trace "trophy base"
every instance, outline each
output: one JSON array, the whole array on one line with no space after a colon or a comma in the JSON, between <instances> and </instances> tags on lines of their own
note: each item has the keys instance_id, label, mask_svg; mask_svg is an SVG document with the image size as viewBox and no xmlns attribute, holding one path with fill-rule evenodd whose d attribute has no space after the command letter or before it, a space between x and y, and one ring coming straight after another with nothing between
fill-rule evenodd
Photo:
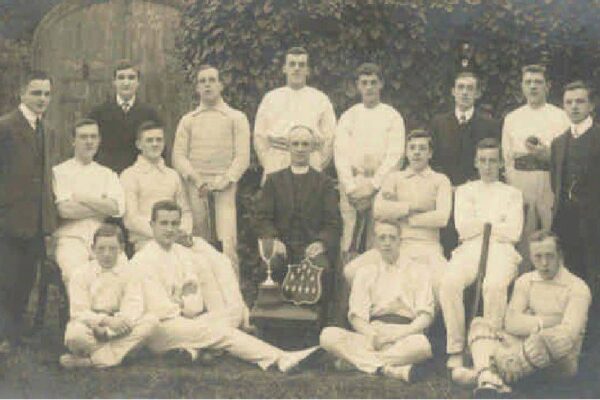
<instances>
[{"instance_id":1,"label":"trophy base","mask_svg":"<svg viewBox=\"0 0 600 400\"><path fill-rule=\"evenodd\" d=\"M282 304L284 301L279 285L275 284L276 285L260 285L258 289L258 293L257 298L255 302L255 306L264 307L274 307Z\"/></svg>"}]
</instances>

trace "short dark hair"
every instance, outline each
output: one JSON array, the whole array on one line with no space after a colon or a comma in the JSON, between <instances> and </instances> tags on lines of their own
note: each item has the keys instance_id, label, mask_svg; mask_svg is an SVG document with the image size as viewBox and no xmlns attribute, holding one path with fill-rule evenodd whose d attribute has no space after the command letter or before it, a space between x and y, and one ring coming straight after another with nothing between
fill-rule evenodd
<instances>
[{"instance_id":1,"label":"short dark hair","mask_svg":"<svg viewBox=\"0 0 600 400\"><path fill-rule=\"evenodd\" d=\"M156 221L157 215L159 211L178 211L180 216L182 215L182 209L178 204L173 201L169 200L164 200L156 202L152 207L151 216L151 221Z\"/></svg>"},{"instance_id":2,"label":"short dark hair","mask_svg":"<svg viewBox=\"0 0 600 400\"><path fill-rule=\"evenodd\" d=\"M488 138L484 138L479 141L476 146L477 149L492 149L496 148L497 149L501 149L501 146L499 140L495 138L489 137Z\"/></svg>"},{"instance_id":3,"label":"short dark hair","mask_svg":"<svg viewBox=\"0 0 600 400\"><path fill-rule=\"evenodd\" d=\"M544 77L545 80L547 80L547 69L544 65L538 64L530 64L522 67L521 71L523 76L526 73L541 73Z\"/></svg>"},{"instance_id":4,"label":"short dark hair","mask_svg":"<svg viewBox=\"0 0 600 400\"><path fill-rule=\"evenodd\" d=\"M129 69L133 69L136 73L139 80L141 77L141 72L136 64L134 64L131 60L127 59L122 59L118 61L117 61L113 69L113 79L116 78L118 71Z\"/></svg>"},{"instance_id":5,"label":"short dark hair","mask_svg":"<svg viewBox=\"0 0 600 400\"><path fill-rule=\"evenodd\" d=\"M306 49L304 47L298 46L297 46L289 48L286 52L285 55L286 59L288 55L307 55L308 58L308 53Z\"/></svg>"},{"instance_id":6,"label":"short dark hair","mask_svg":"<svg viewBox=\"0 0 600 400\"><path fill-rule=\"evenodd\" d=\"M548 230L538 230L531 233L528 237L528 244L531 245L531 243L539 242L543 241L548 238L552 238L556 245L557 251L561 252L560 240L556 234Z\"/></svg>"},{"instance_id":7,"label":"short dark hair","mask_svg":"<svg viewBox=\"0 0 600 400\"><path fill-rule=\"evenodd\" d=\"M419 138L424 138L428 139L428 141L430 149L433 149L433 138L430 132L424 129L420 128L419 129L415 129L411 130L407 136L406 141L407 145L411 140Z\"/></svg>"},{"instance_id":8,"label":"short dark hair","mask_svg":"<svg viewBox=\"0 0 600 400\"><path fill-rule=\"evenodd\" d=\"M136 131L136 140L140 140L144 132L150 130L159 129L163 130L163 134L164 133L164 129L163 125L156 121L152 120L147 120L140 124L140 125Z\"/></svg>"},{"instance_id":9,"label":"short dark hair","mask_svg":"<svg viewBox=\"0 0 600 400\"><path fill-rule=\"evenodd\" d=\"M94 234L92 243L93 247L96 243L99 237L116 237L122 248L124 245L124 235L121 227L113 223L106 223L106 222L101 225L97 229Z\"/></svg>"},{"instance_id":10,"label":"short dark hair","mask_svg":"<svg viewBox=\"0 0 600 400\"><path fill-rule=\"evenodd\" d=\"M574 90L581 89L586 90L586 91L588 95L588 100L592 101L592 96L593 92L591 86L588 85L588 84L581 80L576 80L565 85L564 88L563 93Z\"/></svg>"},{"instance_id":11,"label":"short dark hair","mask_svg":"<svg viewBox=\"0 0 600 400\"><path fill-rule=\"evenodd\" d=\"M461 78L471 78L475 79L476 83L476 87L479 88L480 86L480 81L479 76L475 73L471 71L460 71L456 76L454 80L455 84L457 80Z\"/></svg>"},{"instance_id":12,"label":"short dark hair","mask_svg":"<svg viewBox=\"0 0 600 400\"><path fill-rule=\"evenodd\" d=\"M91 118L81 118L76 121L73 128L72 133L72 135L73 139L76 135L78 127L79 128L83 126L94 125L99 126L98 122L95 120ZM99 133L100 135L100 131L99 129Z\"/></svg>"},{"instance_id":13,"label":"short dark hair","mask_svg":"<svg viewBox=\"0 0 600 400\"><path fill-rule=\"evenodd\" d=\"M51 76L47 72L40 70L32 70L25 73L22 77L20 87L20 92L23 93L27 90L26 89L31 82L35 80L48 80L52 86L53 80Z\"/></svg>"},{"instance_id":14,"label":"short dark hair","mask_svg":"<svg viewBox=\"0 0 600 400\"><path fill-rule=\"evenodd\" d=\"M375 75L377 76L379 80L383 81L383 77L381 69L377 64L373 63L363 63L356 69L355 74L355 79L357 80L359 79L361 75Z\"/></svg>"}]
</instances>

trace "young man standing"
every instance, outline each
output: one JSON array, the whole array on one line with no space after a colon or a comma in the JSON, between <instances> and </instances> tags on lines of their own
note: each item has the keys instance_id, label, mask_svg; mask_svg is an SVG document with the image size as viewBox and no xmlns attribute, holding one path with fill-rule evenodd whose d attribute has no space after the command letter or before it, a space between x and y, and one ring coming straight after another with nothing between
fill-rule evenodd
<instances>
[{"instance_id":1,"label":"young man standing","mask_svg":"<svg viewBox=\"0 0 600 400\"><path fill-rule=\"evenodd\" d=\"M307 85L307 79L309 75L309 59L307 51L299 46L287 50L283 70L286 77L286 86L275 89L267 93L263 98L259 106L256 116L254 130L254 147L260 163L264 169L263 182L268 174L290 166L287 139L287 133L292 125L304 125L314 130L318 144L316 151L311 156L310 165L318 171L323 170L329 163L332 157L336 118L334 109L328 97L322 92Z\"/></svg>"},{"instance_id":2,"label":"young man standing","mask_svg":"<svg viewBox=\"0 0 600 400\"><path fill-rule=\"evenodd\" d=\"M467 183L456 189L454 212L456 226L462 243L453 253L446 272L441 281L439 292L440 301L447 333L448 368L452 369L463 365L463 352L465 345L465 311L463 301L463 290L476 280L482 244L484 224L489 222L492 226L486 272L482 288L484 317L499 330L502 326L506 307L509 283L515 278L521 257L514 247L521 235L523 223L523 201L521 191L499 181L499 173L502 163L500 144L497 140L489 138L478 142L475 158L475 164L480 176L480 180Z\"/></svg>"},{"instance_id":3,"label":"young man standing","mask_svg":"<svg viewBox=\"0 0 600 400\"><path fill-rule=\"evenodd\" d=\"M88 117L98 122L102 141L96 159L101 164L110 168L119 174L127 167L135 162L137 155L137 150L135 145L137 128L146 120L160 121L157 113L154 108L142 102L137 96L137 92L140 82L140 72L130 60L121 60L114 67L112 81L116 93L106 102L92 109Z\"/></svg>"},{"instance_id":4,"label":"young man standing","mask_svg":"<svg viewBox=\"0 0 600 400\"><path fill-rule=\"evenodd\" d=\"M71 352L60 356L60 364L65 368L88 367L106 368L118 365L130 351L144 343L158 323L157 318L149 314L143 315L144 307L141 282L134 278L123 255L124 241L121 229L116 225L104 224L97 229L93 237L94 260L80 266L73 276L69 286L69 294L71 319L65 333L65 345Z\"/></svg>"},{"instance_id":5,"label":"young man standing","mask_svg":"<svg viewBox=\"0 0 600 400\"><path fill-rule=\"evenodd\" d=\"M0 265L0 356L11 352L13 345L18 344L25 329L23 319L31 290L34 284L38 263L45 255L44 238L53 232L56 226L56 210L53 204L51 186L51 167L58 161L57 154L51 151L55 134L52 129L44 124L44 114L50 102L52 91L52 80L45 72L35 71L26 75L21 88L21 104L13 111L0 117L0 254L2 258Z\"/></svg>"},{"instance_id":6,"label":"young man standing","mask_svg":"<svg viewBox=\"0 0 600 400\"><path fill-rule=\"evenodd\" d=\"M343 113L339 121L334 142L334 160L341 186L340 195L340 209L344 224L341 251L346 253L350 247L358 213L371 209L374 198L381 186L385 176L399 164L404 154L405 130L403 118L394 108L387 104L381 103L380 98L384 83L380 67L374 64L364 63L356 70L356 84L361 96L362 102L355 105ZM368 233L367 248L371 248L373 219L372 215L365 225Z\"/></svg>"},{"instance_id":7,"label":"young man standing","mask_svg":"<svg viewBox=\"0 0 600 400\"><path fill-rule=\"evenodd\" d=\"M56 204L61 221L59 227L53 235L57 238L56 259L61 270L63 279L67 287L72 274L92 258L92 239L95 231L107 217L121 217L125 209L125 197L117 175L114 171L93 161L101 140L97 123L89 119L84 119L76 122L73 132L74 157L58 165L53 168L53 188Z\"/></svg>"},{"instance_id":8,"label":"young man standing","mask_svg":"<svg viewBox=\"0 0 600 400\"><path fill-rule=\"evenodd\" d=\"M250 154L250 132L249 123L244 113L229 106L221 97L223 87L219 77L219 70L209 65L199 67L197 75L197 92L200 96L200 104L198 108L182 117L177 128L173 149L173 166L181 175L186 183L196 232L202 232L205 238L208 233L203 231L204 222L207 217L206 197L209 193L214 196L214 209L215 221L209 221L215 226L218 239L222 242L223 250L237 269L237 220L236 197L237 183L248 167Z\"/></svg>"},{"instance_id":9,"label":"young man standing","mask_svg":"<svg viewBox=\"0 0 600 400\"><path fill-rule=\"evenodd\" d=\"M547 230L551 228L553 198L550 183L549 167L551 142L569 127L569 121L564 111L546 101L550 85L546 75L546 68L540 65L529 65L522 68L522 91L528 103L508 114L505 119L502 134L502 147L505 160L507 183L518 188L522 191L526 208L524 231L525 238L540 227Z\"/></svg>"},{"instance_id":10,"label":"young man standing","mask_svg":"<svg viewBox=\"0 0 600 400\"><path fill-rule=\"evenodd\" d=\"M354 332L336 327L328 327L323 330L320 337L320 344L324 349L338 357L335 367L342 368L344 362L361 371L372 374L378 373L411 382L418 378L415 365L432 357L431 345L423 332L432 324L434 313L434 301L431 283L427 278L423 279L421 267L408 259L401 258L399 249L400 233L397 224L379 220L375 222L376 250L379 254L379 261L366 265L358 271L350 294L348 318Z\"/></svg>"},{"instance_id":11,"label":"young man standing","mask_svg":"<svg viewBox=\"0 0 600 400\"><path fill-rule=\"evenodd\" d=\"M148 313L157 316L160 322L147 342L149 349L155 353L162 353L181 348L192 362L196 360L201 349L222 349L239 358L256 364L264 370L274 365L282 372L288 372L296 367L316 350L316 347L294 352L284 351L232 327L222 315L214 312L206 302L205 294L195 272L194 264L197 263L197 256L190 249L175 243L181 220L181 208L171 201L160 201L153 206L151 220L153 232L153 240L137 253L131 261L132 268L136 270L143 285L145 306Z\"/></svg>"}]
</instances>

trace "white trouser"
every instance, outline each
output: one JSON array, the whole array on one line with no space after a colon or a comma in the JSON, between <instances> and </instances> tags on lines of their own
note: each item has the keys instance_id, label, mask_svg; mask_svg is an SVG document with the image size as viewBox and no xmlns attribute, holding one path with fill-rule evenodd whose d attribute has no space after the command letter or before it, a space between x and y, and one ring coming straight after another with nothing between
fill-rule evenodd
<instances>
[{"instance_id":1,"label":"white trouser","mask_svg":"<svg viewBox=\"0 0 600 400\"><path fill-rule=\"evenodd\" d=\"M357 210L351 205L345 192L342 187L340 191L340 210L343 223L343 232L341 242L341 251L346 252L349 250L355 225L357 221ZM367 249L373 248L374 243L374 233L373 226L374 224L373 215L371 212L367 225Z\"/></svg>"},{"instance_id":2,"label":"white trouser","mask_svg":"<svg viewBox=\"0 0 600 400\"><path fill-rule=\"evenodd\" d=\"M216 221L214 221L217 235L223 246L223 253L229 257L236 271L236 275L239 276L237 252L237 220L236 195L237 183L232 183L227 189L221 192L214 192L215 216ZM206 198L198 196L198 190L192 185L188 183L188 189L190 206L192 213L194 228L194 232L205 238L209 237L208 224L209 213Z\"/></svg>"},{"instance_id":3,"label":"white trouser","mask_svg":"<svg viewBox=\"0 0 600 400\"><path fill-rule=\"evenodd\" d=\"M204 314L193 319L178 317L161 321L148 340L148 348L155 353L162 353L175 348L200 349L222 349L243 360L257 364L261 369L266 369L277 361L283 355L283 351L261 340L229 326L208 314Z\"/></svg>"},{"instance_id":4,"label":"white trouser","mask_svg":"<svg viewBox=\"0 0 600 400\"><path fill-rule=\"evenodd\" d=\"M104 342L98 341L95 337L92 329L82 322L76 321L69 322L66 329L64 342L69 351L78 356L89 356L94 366L102 368L114 366L120 364L122 360L131 350L144 344L144 341L152 334L153 330L157 327L158 319L151 315L145 315L136 322L131 332L127 335Z\"/></svg>"},{"instance_id":5,"label":"white trouser","mask_svg":"<svg viewBox=\"0 0 600 400\"><path fill-rule=\"evenodd\" d=\"M444 273L446 272L448 262L444 256L442 245L438 242L414 240L407 239L400 242L399 252L401 259L405 257L421 265L430 275L432 286L434 293L436 305L439 303L439 286Z\"/></svg>"},{"instance_id":6,"label":"white trouser","mask_svg":"<svg viewBox=\"0 0 600 400\"><path fill-rule=\"evenodd\" d=\"M58 237L56 245L56 250L55 255L57 264L61 270L62 278L67 288L71 276L79 268L86 265L92 257L91 250L89 244L81 238L71 237Z\"/></svg>"},{"instance_id":7,"label":"white trouser","mask_svg":"<svg viewBox=\"0 0 600 400\"><path fill-rule=\"evenodd\" d=\"M447 332L447 353L452 354L462 352L465 345L465 312L463 300L463 290L476 281L481 248L481 238L463 243L453 253L447 269L439 288L439 297ZM484 310L484 317L492 323L498 329L502 328L505 311L507 306L507 288L516 275L519 262L521 258L511 243L501 243L490 241L486 273L482 287L482 295Z\"/></svg>"},{"instance_id":8,"label":"white trouser","mask_svg":"<svg viewBox=\"0 0 600 400\"><path fill-rule=\"evenodd\" d=\"M361 371L372 374L376 373L379 368L389 365L398 366L408 365L422 362L432 357L431 346L426 336L422 334L415 334L407 336L379 350L375 350L364 335L336 327L326 327L320 335L320 346L337 357L348 361Z\"/></svg>"},{"instance_id":9,"label":"white trouser","mask_svg":"<svg viewBox=\"0 0 600 400\"><path fill-rule=\"evenodd\" d=\"M535 231L541 228L547 230L551 230L552 215L553 195L550 183L550 175L548 171L524 171L511 169L507 169L507 183L522 191L524 203L527 208L527 213L525 217L523 233L525 238Z\"/></svg>"}]
</instances>

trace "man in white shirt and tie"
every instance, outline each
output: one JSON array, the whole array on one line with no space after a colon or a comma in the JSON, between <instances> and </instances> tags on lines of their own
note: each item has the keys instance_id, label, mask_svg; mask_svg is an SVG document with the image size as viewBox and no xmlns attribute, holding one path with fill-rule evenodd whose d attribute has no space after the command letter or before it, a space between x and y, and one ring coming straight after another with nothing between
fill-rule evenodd
<instances>
[{"instance_id":1,"label":"man in white shirt and tie","mask_svg":"<svg viewBox=\"0 0 600 400\"><path fill-rule=\"evenodd\" d=\"M521 192L515 188L499 181L499 173L502 163L500 144L495 138L485 138L478 143L475 158L475 164L481 179L458 186L455 195L454 217L461 244L453 253L446 272L441 280L439 296L447 333L448 368L452 369L463 366L463 352L465 345L465 311L463 301L463 290L476 280L481 249L484 223L488 222L492 225L486 274L482 287L484 317L494 326L501 329L506 308L508 286L517 274L517 267L522 258L513 246L520 238L523 222L523 200Z\"/></svg>"},{"instance_id":2,"label":"man in white shirt and tie","mask_svg":"<svg viewBox=\"0 0 600 400\"><path fill-rule=\"evenodd\" d=\"M107 217L121 217L125 209L125 196L117 175L114 171L93 161L101 139L98 124L92 119L83 119L75 123L73 131L73 137L74 157L52 168L53 188L56 204L61 221L54 235L57 239L56 252L56 260L61 270L63 279L67 287L71 275L80 267L88 262L92 257L92 238L96 230Z\"/></svg>"},{"instance_id":3,"label":"man in white shirt and tie","mask_svg":"<svg viewBox=\"0 0 600 400\"><path fill-rule=\"evenodd\" d=\"M404 154L405 130L403 117L392 106L381 102L380 97L384 82L380 67L371 63L364 63L356 71L356 85L361 95L361 102L353 106L342 114L337 127L334 143L334 160L341 185L340 192L340 209L344 224L341 251L346 253L350 247L358 212L365 212L372 208L373 199L379 190L386 175L398 166ZM367 230L367 249L371 247L373 218L371 216L365 225Z\"/></svg>"},{"instance_id":4,"label":"man in white shirt and tie","mask_svg":"<svg viewBox=\"0 0 600 400\"><path fill-rule=\"evenodd\" d=\"M539 228L547 229L551 228L553 199L550 183L549 165L550 159L550 145L552 141L569 127L569 121L564 111L560 108L546 102L550 84L547 78L546 68L541 65L528 65L522 68L522 79L521 83L523 94L527 100L526 104L507 114L504 123L502 133L502 148L505 161L507 183L514 186L522 191L527 213L525 217L524 235L528 235Z\"/></svg>"},{"instance_id":5,"label":"man in white shirt and tie","mask_svg":"<svg viewBox=\"0 0 600 400\"><path fill-rule=\"evenodd\" d=\"M330 163L333 153L333 143L336 121L335 111L328 97L322 92L307 85L307 79L309 75L309 57L307 51L300 47L293 47L286 52L285 61L283 71L286 76L286 86L275 89L267 93L263 98L259 106L256 116L254 130L254 146L260 163L264 168L263 182L267 175L290 165L290 160L287 141L287 133L292 126L301 125L307 126L315 131L319 143L318 150L311 155L310 165L318 171L322 170Z\"/></svg>"}]
</instances>

